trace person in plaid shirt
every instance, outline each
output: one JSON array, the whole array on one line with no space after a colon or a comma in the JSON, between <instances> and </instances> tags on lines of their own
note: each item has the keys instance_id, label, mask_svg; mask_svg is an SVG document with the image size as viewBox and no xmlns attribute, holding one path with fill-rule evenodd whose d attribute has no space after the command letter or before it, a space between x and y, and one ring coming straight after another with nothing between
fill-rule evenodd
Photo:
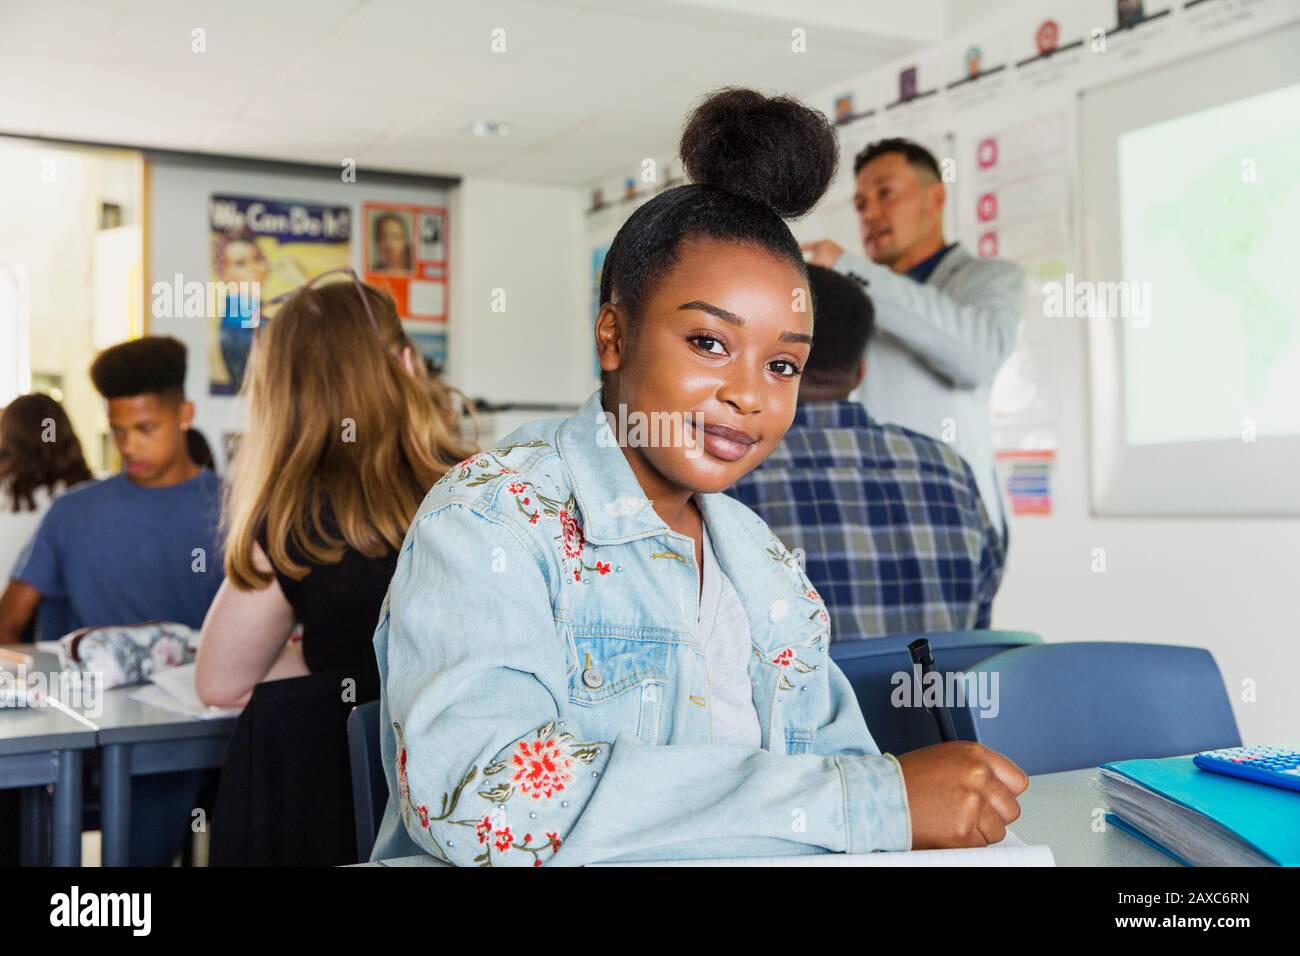
<instances>
[{"instance_id":1,"label":"person in plaid shirt","mask_svg":"<svg viewBox=\"0 0 1300 956\"><path fill-rule=\"evenodd\" d=\"M853 280L821 266L808 266L814 309L814 343L800 382L798 409L782 444L760 465L725 492L758 512L787 547L804 556L806 573L822 597L832 617L831 638L836 642L883 636L988 627L1005 560L1005 545L988 517L970 466L946 444L900 426L875 422L861 403L847 399L866 374L865 347L873 326L873 306Z\"/></svg>"}]
</instances>

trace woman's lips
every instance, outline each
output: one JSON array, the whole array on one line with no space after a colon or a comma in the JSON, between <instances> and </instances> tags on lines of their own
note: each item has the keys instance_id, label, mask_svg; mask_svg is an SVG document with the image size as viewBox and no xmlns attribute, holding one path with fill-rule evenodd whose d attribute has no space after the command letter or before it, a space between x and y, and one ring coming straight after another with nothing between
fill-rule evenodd
<instances>
[{"instance_id":1,"label":"woman's lips","mask_svg":"<svg viewBox=\"0 0 1300 956\"><path fill-rule=\"evenodd\" d=\"M702 445L709 454L726 461L733 462L742 458L757 441L746 433L719 425L705 425L702 431Z\"/></svg>"}]
</instances>

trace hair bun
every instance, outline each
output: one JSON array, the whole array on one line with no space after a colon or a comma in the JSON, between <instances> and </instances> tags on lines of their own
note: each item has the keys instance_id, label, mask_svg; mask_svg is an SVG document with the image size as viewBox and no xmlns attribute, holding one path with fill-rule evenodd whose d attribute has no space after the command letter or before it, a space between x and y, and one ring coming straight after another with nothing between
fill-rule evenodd
<instances>
[{"instance_id":1,"label":"hair bun","mask_svg":"<svg viewBox=\"0 0 1300 956\"><path fill-rule=\"evenodd\" d=\"M836 133L825 115L788 96L769 97L752 89L726 88L712 93L694 109L686 123L679 146L684 170L694 182L746 196L767 206L784 219L798 218L811 210L824 194L835 173L839 158Z\"/></svg>"}]
</instances>

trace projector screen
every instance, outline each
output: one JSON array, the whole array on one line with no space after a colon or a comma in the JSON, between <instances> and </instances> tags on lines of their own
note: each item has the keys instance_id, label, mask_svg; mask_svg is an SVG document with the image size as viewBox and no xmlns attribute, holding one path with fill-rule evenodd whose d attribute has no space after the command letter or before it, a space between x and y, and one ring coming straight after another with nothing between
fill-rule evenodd
<instances>
[{"instance_id":1,"label":"projector screen","mask_svg":"<svg viewBox=\"0 0 1300 956\"><path fill-rule=\"evenodd\" d=\"M1300 59L1300 26L1294 26L1082 94L1080 111L1086 280L1078 284L1077 313L1089 313L1093 509L1100 514L1300 514L1300 260Z\"/></svg>"}]
</instances>

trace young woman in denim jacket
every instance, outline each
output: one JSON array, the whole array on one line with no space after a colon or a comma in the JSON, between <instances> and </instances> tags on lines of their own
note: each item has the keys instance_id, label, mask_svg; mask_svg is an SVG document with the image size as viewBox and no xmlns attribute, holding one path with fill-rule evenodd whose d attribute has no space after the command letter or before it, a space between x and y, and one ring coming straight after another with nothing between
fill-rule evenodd
<instances>
[{"instance_id":1,"label":"young woman in denim jacket","mask_svg":"<svg viewBox=\"0 0 1300 956\"><path fill-rule=\"evenodd\" d=\"M783 220L805 214L826 190L837 160L836 135L821 115L789 99L725 89L696 109L683 135L680 155L695 184L670 189L643 204L618 232L605 262L595 331L604 382L574 416L524 425L495 448L462 461L431 489L407 536L374 639L383 682L382 753L392 794L372 858L427 853L456 865L572 865L619 859L724 857L982 845L1002 839L1027 780L1012 762L975 744L942 744L898 757L878 752L846 678L829 658L829 615L799 564L752 511L720 492L771 454L791 422L814 326L801 250ZM730 668L708 667L699 622L705 529L719 568L742 607L725 626L748 631Z\"/></svg>"}]
</instances>

